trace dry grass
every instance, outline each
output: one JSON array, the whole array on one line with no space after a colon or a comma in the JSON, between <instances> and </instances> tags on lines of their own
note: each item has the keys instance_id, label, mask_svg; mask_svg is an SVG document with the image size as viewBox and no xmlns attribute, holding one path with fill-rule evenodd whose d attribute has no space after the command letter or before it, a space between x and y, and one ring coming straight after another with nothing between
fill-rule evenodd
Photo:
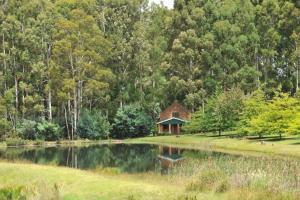
<instances>
[{"instance_id":1,"label":"dry grass","mask_svg":"<svg viewBox=\"0 0 300 200\"><path fill-rule=\"evenodd\" d=\"M197 160L192 158L188 159L180 165L174 168L171 172L171 174L177 182L181 181L186 183L185 186L186 191L202 192L218 194L220 199L237 199L262 200L266 199L291 200L295 200L300 199L299 187L300 185L300 160L290 159L278 159L263 157L235 157L223 155L218 157L207 157Z\"/></svg>"}]
</instances>

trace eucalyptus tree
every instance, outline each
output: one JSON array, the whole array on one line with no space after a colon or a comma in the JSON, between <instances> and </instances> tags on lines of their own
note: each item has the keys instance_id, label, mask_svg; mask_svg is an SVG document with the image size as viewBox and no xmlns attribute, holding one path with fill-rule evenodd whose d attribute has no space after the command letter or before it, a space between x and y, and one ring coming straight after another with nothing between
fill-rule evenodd
<instances>
[{"instance_id":1,"label":"eucalyptus tree","mask_svg":"<svg viewBox=\"0 0 300 200\"><path fill-rule=\"evenodd\" d=\"M112 72L102 65L110 53L110 43L105 39L96 22L93 16L88 14L83 8L76 8L76 3L75 5L67 1L62 5L61 9L70 9L66 16L61 15L55 24L57 31L54 36L53 51L53 64L50 70L51 80L60 86L56 88L56 97L59 103L63 108L65 112L65 121L69 137L73 139L77 131L78 121L80 117L80 113L83 107L88 105L92 106L98 94L109 87L109 83L112 76Z\"/></svg>"}]
</instances>

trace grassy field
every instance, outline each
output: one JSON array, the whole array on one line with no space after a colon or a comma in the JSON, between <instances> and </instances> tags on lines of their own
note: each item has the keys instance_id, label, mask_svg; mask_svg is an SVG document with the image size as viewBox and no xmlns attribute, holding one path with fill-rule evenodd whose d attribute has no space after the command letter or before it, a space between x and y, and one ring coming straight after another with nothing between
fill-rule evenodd
<instances>
[{"instance_id":1,"label":"grassy field","mask_svg":"<svg viewBox=\"0 0 300 200\"><path fill-rule=\"evenodd\" d=\"M262 157L232 156L226 154L221 157L206 157L200 152L190 152L183 163L176 167L167 175L162 175L154 172L133 174L121 173L113 168L98 168L88 171L72 169L64 167L38 165L27 163L11 163L0 160L0 199L22 199L25 195L25 199L58 199L75 200L79 199L124 200L158 200L162 199L167 200L238 200L242 199L255 200L292 200L300 199L300 195L297 191L300 182L299 159L289 158L294 156L299 157L300 153L299 147L300 137L290 137L280 141L273 137L261 139L252 138L244 139L233 138L227 135L220 137L196 135L181 135L180 137L170 136L149 137L125 140L125 143L151 143L198 149L213 150L244 154L261 154L285 156L287 158L277 158L273 156Z\"/></svg>"},{"instance_id":2,"label":"grassy field","mask_svg":"<svg viewBox=\"0 0 300 200\"><path fill-rule=\"evenodd\" d=\"M293 136L285 137L280 140L276 137L271 137L259 139L257 138L233 138L228 135L226 135L219 137L212 135L205 136L203 135L182 135L178 137L174 136L164 136L148 137L133 139L129 139L124 142L129 143L147 143L154 144L171 145L185 148L204 149L215 150L225 152L241 154L262 155L270 155L287 156L300 157L300 136Z\"/></svg>"},{"instance_id":3,"label":"grassy field","mask_svg":"<svg viewBox=\"0 0 300 200\"><path fill-rule=\"evenodd\" d=\"M92 199L110 200L129 199L127 200L143 199L147 200L158 199L172 199L176 200L187 199L191 196L200 199L218 199L218 196L210 193L206 194L196 194L192 192L186 192L184 187L180 184L173 183L171 179L165 179L160 176L152 174L137 174L133 175L125 174L111 174L106 172L105 174L96 172L78 170L60 167L46 166L42 166L30 164L23 164L0 162L0 199L6 199L2 194L17 193L16 196L25 195L29 199L85 199L94 200Z\"/></svg>"},{"instance_id":4,"label":"grassy field","mask_svg":"<svg viewBox=\"0 0 300 200\"><path fill-rule=\"evenodd\" d=\"M300 198L297 192L298 184L296 178L299 173L298 167L300 163L292 161L287 161L292 170L286 170L287 163L268 160L257 160L255 159L246 161L241 158L224 158L215 160L208 158L199 161L187 160L184 165L176 167L171 174L163 176L157 173L123 174L116 173L111 169L96 169L92 171L86 171L54 166L46 166L22 163L8 163L0 160L0 200L36 199L53 200L61 199L74 200L88 199L93 200L166 200L238 200L242 199L253 200L295 200Z\"/></svg>"}]
</instances>

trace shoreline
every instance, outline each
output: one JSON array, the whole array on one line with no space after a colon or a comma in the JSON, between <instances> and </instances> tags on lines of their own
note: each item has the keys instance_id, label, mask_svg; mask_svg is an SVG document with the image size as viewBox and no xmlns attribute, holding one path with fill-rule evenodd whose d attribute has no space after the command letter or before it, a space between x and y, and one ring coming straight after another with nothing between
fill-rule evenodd
<instances>
[{"instance_id":1,"label":"shoreline","mask_svg":"<svg viewBox=\"0 0 300 200\"><path fill-rule=\"evenodd\" d=\"M44 147L67 146L101 145L102 144L148 144L169 146L181 148L195 150L212 151L245 156L267 156L300 158L300 149L296 144L300 143L300 137L287 138L283 140L272 142L261 142L261 140L256 140L244 138L231 138L227 136L218 137L214 137L196 134L197 135L181 135L178 137L173 135L167 136L159 136L135 138L120 140L115 139L107 140L76 140L68 141L70 140L52 141L27 141L22 140L20 141L15 141L21 143L11 144L0 143L0 149L14 147ZM294 143L287 143L288 140L294 141Z\"/></svg>"}]
</instances>

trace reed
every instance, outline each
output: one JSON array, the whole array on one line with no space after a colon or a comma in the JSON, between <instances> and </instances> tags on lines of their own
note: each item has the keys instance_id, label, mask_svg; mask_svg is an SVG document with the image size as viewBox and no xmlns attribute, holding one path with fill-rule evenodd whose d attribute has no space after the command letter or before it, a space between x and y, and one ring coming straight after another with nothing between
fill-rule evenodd
<instances>
[{"instance_id":1,"label":"reed","mask_svg":"<svg viewBox=\"0 0 300 200\"><path fill-rule=\"evenodd\" d=\"M300 199L299 187L300 185L300 167L299 169L300 160L288 158L283 159L266 157L247 157L222 155L214 157L209 156L196 159L191 156L179 165L173 168L170 172L170 176L173 177L174 182L184 181L185 185L186 191L211 192L216 193L226 193L227 199L243 199L243 193L248 197L245 199Z\"/></svg>"}]
</instances>

